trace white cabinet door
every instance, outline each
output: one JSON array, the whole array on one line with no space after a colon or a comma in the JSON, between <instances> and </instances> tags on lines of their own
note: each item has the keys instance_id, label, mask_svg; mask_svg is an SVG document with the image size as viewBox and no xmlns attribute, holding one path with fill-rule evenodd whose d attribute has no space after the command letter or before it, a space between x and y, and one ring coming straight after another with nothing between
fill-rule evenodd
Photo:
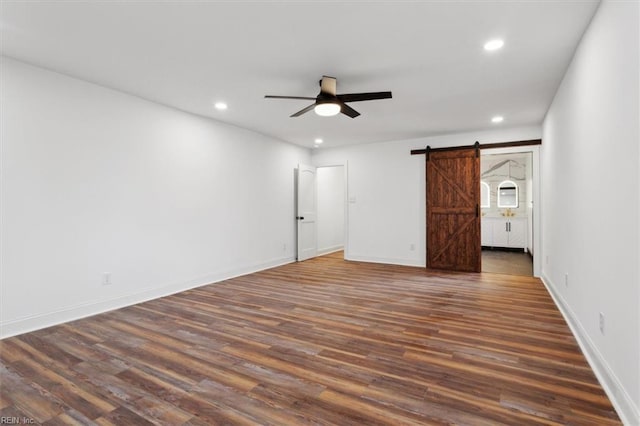
<instances>
[{"instance_id":1,"label":"white cabinet door","mask_svg":"<svg viewBox=\"0 0 640 426\"><path fill-rule=\"evenodd\" d=\"M509 247L508 219L496 218L494 220L492 233L493 239L493 247Z\"/></svg>"},{"instance_id":2,"label":"white cabinet door","mask_svg":"<svg viewBox=\"0 0 640 426\"><path fill-rule=\"evenodd\" d=\"M527 228L527 218L511 218L509 222L510 222L509 233L509 247L518 248L524 249L527 244L526 234Z\"/></svg>"},{"instance_id":3,"label":"white cabinet door","mask_svg":"<svg viewBox=\"0 0 640 426\"><path fill-rule=\"evenodd\" d=\"M509 218L482 218L482 246L513 248L525 248L527 244L527 218L523 217Z\"/></svg>"}]
</instances>

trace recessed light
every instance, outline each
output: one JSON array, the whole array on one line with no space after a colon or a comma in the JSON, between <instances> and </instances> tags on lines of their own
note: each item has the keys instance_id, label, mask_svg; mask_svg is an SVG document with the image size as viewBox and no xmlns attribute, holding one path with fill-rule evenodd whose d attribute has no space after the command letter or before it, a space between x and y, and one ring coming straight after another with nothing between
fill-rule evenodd
<instances>
[{"instance_id":1,"label":"recessed light","mask_svg":"<svg viewBox=\"0 0 640 426\"><path fill-rule=\"evenodd\" d=\"M499 116L494 116L491 120L491 122L496 123L498 123L503 122L504 118L505 117Z\"/></svg>"},{"instance_id":2,"label":"recessed light","mask_svg":"<svg viewBox=\"0 0 640 426\"><path fill-rule=\"evenodd\" d=\"M488 41L484 45L484 49L488 51L492 51L497 50L503 47L504 43L504 41L500 39L496 39Z\"/></svg>"},{"instance_id":3,"label":"recessed light","mask_svg":"<svg viewBox=\"0 0 640 426\"><path fill-rule=\"evenodd\" d=\"M316 138L314 141L315 144L321 144L323 143L323 139L319 138Z\"/></svg>"},{"instance_id":4,"label":"recessed light","mask_svg":"<svg viewBox=\"0 0 640 426\"><path fill-rule=\"evenodd\" d=\"M216 102L214 105L214 107L218 110L226 110L228 107L226 103L222 102Z\"/></svg>"}]
</instances>

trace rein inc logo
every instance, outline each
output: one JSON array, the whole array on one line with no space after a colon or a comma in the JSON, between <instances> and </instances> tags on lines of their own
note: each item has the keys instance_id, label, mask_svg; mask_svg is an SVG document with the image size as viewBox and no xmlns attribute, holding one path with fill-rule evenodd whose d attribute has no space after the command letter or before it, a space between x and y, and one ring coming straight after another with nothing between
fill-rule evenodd
<instances>
[{"instance_id":1,"label":"rein inc logo","mask_svg":"<svg viewBox=\"0 0 640 426\"><path fill-rule=\"evenodd\" d=\"M0 416L0 425L11 425L32 424L36 424L35 420L33 418L25 417L24 417L23 417L2 416L1 418Z\"/></svg>"}]
</instances>

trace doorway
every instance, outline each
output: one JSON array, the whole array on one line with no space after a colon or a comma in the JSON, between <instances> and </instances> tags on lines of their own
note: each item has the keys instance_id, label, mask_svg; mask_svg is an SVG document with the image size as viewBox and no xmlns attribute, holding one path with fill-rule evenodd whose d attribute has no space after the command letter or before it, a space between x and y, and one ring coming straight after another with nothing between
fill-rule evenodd
<instances>
[{"instance_id":1,"label":"doorway","mask_svg":"<svg viewBox=\"0 0 640 426\"><path fill-rule=\"evenodd\" d=\"M536 201L540 199L540 162L539 147L543 141L539 139L485 144L476 143L475 145L438 148L433 149L429 146L425 149L419 149L411 150L411 155L425 155L428 164L431 155L435 152L461 150L472 148L487 154L531 153L530 160L531 178L526 189L530 194L530 200L527 206L529 222L524 225L522 221L514 220L505 221L504 225L506 231L517 231L519 226L525 226L528 244L526 248L532 259L533 276L539 277L541 273L541 264L540 255L536 256L536 252L540 246L541 213L540 204ZM429 217L429 171L427 166L427 218L426 222L427 228L427 267L430 267L429 256L434 247L429 244L429 228L433 224ZM469 193L476 193L476 187L478 196L475 211L480 215L482 192L489 193L488 187L479 182L480 173L477 173L477 186ZM515 186L509 182L504 182L504 186L500 185L500 190L505 190L503 201L518 200L518 196L515 192ZM481 241L482 236L494 235L491 231L479 229L480 238L473 240L473 245L477 245L477 262L481 263ZM441 206L435 206L435 212L448 208L451 204L447 202ZM455 227L440 227L450 233L455 231ZM504 247L504 243L497 244L493 242L491 246ZM437 245L435 251L435 256L439 255ZM522 233L514 232L514 236ZM453 240L453 235L451 237L447 240ZM478 268L478 272L483 270Z\"/></svg>"},{"instance_id":2,"label":"doorway","mask_svg":"<svg viewBox=\"0 0 640 426\"><path fill-rule=\"evenodd\" d=\"M346 230L346 196L345 165L317 166L317 255L323 255L331 253L344 251Z\"/></svg>"},{"instance_id":3,"label":"doorway","mask_svg":"<svg viewBox=\"0 0 640 426\"><path fill-rule=\"evenodd\" d=\"M537 232L539 221L534 208L538 189L535 170L538 166L537 147L523 148L518 149L502 150L487 149L482 152L480 164L481 206L481 226L482 272L487 272L526 276L536 275L536 264L534 254L538 239Z\"/></svg>"}]
</instances>

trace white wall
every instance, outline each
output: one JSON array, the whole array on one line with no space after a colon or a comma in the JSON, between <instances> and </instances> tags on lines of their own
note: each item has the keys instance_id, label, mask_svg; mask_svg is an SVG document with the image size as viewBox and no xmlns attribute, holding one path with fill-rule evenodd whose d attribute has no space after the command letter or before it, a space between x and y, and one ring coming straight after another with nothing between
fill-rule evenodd
<instances>
[{"instance_id":1,"label":"white wall","mask_svg":"<svg viewBox=\"0 0 640 426\"><path fill-rule=\"evenodd\" d=\"M410 150L424 148L429 144L432 148L461 145L470 145L478 141L486 143L536 139L541 138L541 127L530 127L447 135L403 141L351 146L343 148L320 148L313 151L313 164L348 164L347 180L348 196L347 241L344 254L347 259L421 266L425 266L425 160L423 155L410 155Z\"/></svg>"},{"instance_id":2,"label":"white wall","mask_svg":"<svg viewBox=\"0 0 640 426\"><path fill-rule=\"evenodd\" d=\"M319 255L337 251L343 249L344 244L345 200L345 185L344 166L331 166L317 168L317 249Z\"/></svg>"},{"instance_id":3,"label":"white wall","mask_svg":"<svg viewBox=\"0 0 640 426\"><path fill-rule=\"evenodd\" d=\"M640 184L639 125L639 2L605 2L601 4L579 46L544 121L544 142L542 146L542 248L546 259L543 266L543 277L559 302L591 362L621 414L629 425L640 425L640 324L639 223L640 217L638 188ZM605 315L605 334L599 331L599 312ZM564 284L568 273L568 287Z\"/></svg>"},{"instance_id":4,"label":"white wall","mask_svg":"<svg viewBox=\"0 0 640 426\"><path fill-rule=\"evenodd\" d=\"M298 163L310 163L310 151L245 130L189 114L2 57L1 134L2 156L1 207L2 227L0 332L2 336L15 334L293 260L294 239L293 170ZM112 285L102 286L102 272L111 272Z\"/></svg>"}]
</instances>

